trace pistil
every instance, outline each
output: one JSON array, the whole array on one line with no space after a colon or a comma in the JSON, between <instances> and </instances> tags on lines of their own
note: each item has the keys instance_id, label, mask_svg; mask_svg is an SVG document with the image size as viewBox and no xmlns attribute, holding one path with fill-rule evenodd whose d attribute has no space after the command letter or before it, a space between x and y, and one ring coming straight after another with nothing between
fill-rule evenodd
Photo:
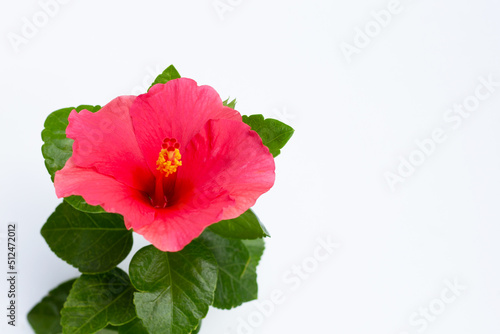
<instances>
[{"instance_id":1,"label":"pistil","mask_svg":"<svg viewBox=\"0 0 500 334\"><path fill-rule=\"evenodd\" d=\"M180 144L173 138L165 138L163 141L161 150L156 164L157 166L157 171L155 189L154 197L152 199L153 205L158 208L163 208L167 207L169 198L172 197L176 179L178 167L182 166L181 155L179 150Z\"/></svg>"}]
</instances>

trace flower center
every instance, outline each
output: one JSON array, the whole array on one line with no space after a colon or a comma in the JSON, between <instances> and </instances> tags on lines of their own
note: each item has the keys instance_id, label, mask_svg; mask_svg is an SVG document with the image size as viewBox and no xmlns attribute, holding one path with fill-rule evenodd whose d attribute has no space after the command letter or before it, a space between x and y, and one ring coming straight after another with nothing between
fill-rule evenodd
<instances>
[{"instance_id":1,"label":"flower center","mask_svg":"<svg viewBox=\"0 0 500 334\"><path fill-rule=\"evenodd\" d=\"M182 166L181 155L179 151L180 145L174 138L165 138L162 144L162 148L160 152L159 157L156 163L157 169L166 177L177 172L177 167Z\"/></svg>"},{"instance_id":2,"label":"flower center","mask_svg":"<svg viewBox=\"0 0 500 334\"><path fill-rule=\"evenodd\" d=\"M173 196L177 175L176 175L178 167L182 166L181 155L179 150L180 144L173 138L165 138L162 144L162 148L159 154L159 157L156 163L158 172L156 179L155 192L153 197L152 195L152 204L157 208L166 208L171 200Z\"/></svg>"}]
</instances>

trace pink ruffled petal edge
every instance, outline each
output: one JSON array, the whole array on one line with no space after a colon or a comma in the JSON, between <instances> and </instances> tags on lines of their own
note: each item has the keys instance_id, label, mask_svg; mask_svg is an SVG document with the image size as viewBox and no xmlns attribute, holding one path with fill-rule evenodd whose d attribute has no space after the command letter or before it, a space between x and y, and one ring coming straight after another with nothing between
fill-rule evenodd
<instances>
[{"instance_id":1,"label":"pink ruffled petal edge","mask_svg":"<svg viewBox=\"0 0 500 334\"><path fill-rule=\"evenodd\" d=\"M88 168L93 167L101 174L108 175L129 186L142 191L151 192L154 185L154 178L148 167L136 140L129 112L131 106L136 98L135 96L122 96L113 100L96 113L83 110L79 113L72 111L69 117L69 124L66 131L68 137L74 139L72 162L78 166Z\"/></svg>"},{"instance_id":2,"label":"pink ruffled petal edge","mask_svg":"<svg viewBox=\"0 0 500 334\"><path fill-rule=\"evenodd\" d=\"M223 219L231 219L237 217L254 205L259 196L266 192L274 185L275 177L275 164L274 159L268 148L264 146L259 135L244 123L230 120L210 120L205 126L201 132L193 138L186 150L183 168L179 171L180 187L184 179L189 181L197 188L209 187L222 189L228 192L230 197L235 200L235 204L224 209Z\"/></svg>"},{"instance_id":3,"label":"pink ruffled petal edge","mask_svg":"<svg viewBox=\"0 0 500 334\"><path fill-rule=\"evenodd\" d=\"M83 197L89 205L100 205L108 212L122 214L127 220L134 221L141 221L147 223L153 223L155 216L155 211L145 194L120 182L109 176L103 175L90 168L84 168L76 166L70 158L63 169L56 173L54 183L56 193L59 198L67 197L73 195L79 195Z\"/></svg>"}]
</instances>

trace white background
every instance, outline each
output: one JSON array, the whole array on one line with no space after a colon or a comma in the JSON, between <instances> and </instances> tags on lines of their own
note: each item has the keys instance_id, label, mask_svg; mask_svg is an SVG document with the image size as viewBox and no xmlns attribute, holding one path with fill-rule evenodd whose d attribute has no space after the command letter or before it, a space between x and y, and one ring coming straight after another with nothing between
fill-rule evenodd
<instances>
[{"instance_id":1,"label":"white background","mask_svg":"<svg viewBox=\"0 0 500 334\"><path fill-rule=\"evenodd\" d=\"M59 203L40 154L42 122L52 110L80 104L105 104L115 97L145 91L155 75L173 63L182 75L214 87L223 97L238 97L237 109L244 114L260 113L287 122L295 128L295 135L277 159L276 186L260 199L255 209L272 234L259 269L260 300L230 311L210 310L200 333L316 333L357 334L444 333L455 334L500 333L500 211L500 133L500 86L454 129L444 118L449 109L474 95L482 77L500 81L500 27L498 2L491 0L401 0L399 10L379 32L371 12L388 8L390 0L309 1L220 0L232 9L219 15L212 0L182 1L69 0L17 48L8 40L13 33L21 37L25 18L31 22L42 10L38 1L1 1L0 121L0 218L4 249L7 222L16 222L19 227L18 328L2 329L1 333L31 333L25 314L53 287L79 273L52 253L38 231ZM383 175L397 172L401 157L407 159L419 149L415 141L430 138L436 128L445 129L446 141L439 143L414 172L391 188ZM365 29L366 25L372 29L369 46L361 45L348 61L340 46L354 43L358 29ZM312 257L320 239L329 237L341 246L320 263ZM6 281L0 280L0 324L6 328ZM261 313L257 305L268 304L273 291L282 291L284 302ZM310 273L299 278L289 270L303 264ZM458 295L447 289L446 279L462 286ZM133 252L147 244L137 236ZM2 248L0 263L6 263L6 253ZM432 307L428 319L419 314ZM120 266L126 270L131 256Z\"/></svg>"}]
</instances>

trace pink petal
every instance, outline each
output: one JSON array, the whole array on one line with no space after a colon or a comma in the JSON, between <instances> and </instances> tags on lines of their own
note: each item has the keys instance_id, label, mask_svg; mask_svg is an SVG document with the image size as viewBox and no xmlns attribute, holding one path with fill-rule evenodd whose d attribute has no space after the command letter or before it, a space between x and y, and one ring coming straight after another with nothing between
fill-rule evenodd
<instances>
[{"instance_id":1,"label":"pink petal","mask_svg":"<svg viewBox=\"0 0 500 334\"><path fill-rule=\"evenodd\" d=\"M136 227L132 224L135 232L143 235L145 239L149 241L160 250L173 252L182 250L188 244L202 233L205 227L215 222L222 220L223 208L235 202L226 193L216 201L192 200L185 203L178 203L174 207L158 210L153 224L145 225L141 228ZM202 205L202 202L209 205ZM196 199L193 195L192 199Z\"/></svg>"},{"instance_id":2,"label":"pink petal","mask_svg":"<svg viewBox=\"0 0 500 334\"><path fill-rule=\"evenodd\" d=\"M221 110L217 113L213 115L212 115L211 119L227 119L239 121L242 121L242 117L240 113L237 111L231 108L224 106L223 106Z\"/></svg>"},{"instance_id":3,"label":"pink petal","mask_svg":"<svg viewBox=\"0 0 500 334\"><path fill-rule=\"evenodd\" d=\"M223 189L229 192L230 197L235 200L235 204L224 209L223 219L231 219L237 217L254 205L258 197L269 190L273 186L275 179L275 166L274 159L268 148L264 146L259 135L243 122L227 120L213 120L208 122L204 128L190 143L183 158L183 165L179 172L179 186L183 187L183 180L190 180L196 189L209 187L215 189Z\"/></svg>"},{"instance_id":4,"label":"pink petal","mask_svg":"<svg viewBox=\"0 0 500 334\"><path fill-rule=\"evenodd\" d=\"M73 110L69 117L69 124L66 131L68 137L74 139L73 150L73 162L80 167L94 167L99 173L110 176L127 185L136 189L150 192L154 183L154 179L138 146L132 125L129 110L136 97L132 96L123 96L115 99L106 105L102 109L95 113L84 110L79 113Z\"/></svg>"},{"instance_id":5,"label":"pink petal","mask_svg":"<svg viewBox=\"0 0 500 334\"><path fill-rule=\"evenodd\" d=\"M166 251L179 251L203 232L206 227L221 220L236 217L255 204L256 199L271 188L274 182L274 160L257 133L241 121L240 113L223 105L221 99L211 87L205 86L198 87L195 81L187 79L177 79L163 85L155 85L149 93L136 97L122 97L112 101L96 114L84 110L80 114L72 112L67 132L69 137L75 139L73 156L62 170L57 172L55 178L56 193L60 197L81 194L89 204L102 206L106 211L122 214L127 228L132 228L160 249ZM154 208L148 195L154 190L154 174L162 140L167 137L176 139L181 143L182 165L176 175L177 179L173 197L165 209Z\"/></svg>"},{"instance_id":6,"label":"pink petal","mask_svg":"<svg viewBox=\"0 0 500 334\"><path fill-rule=\"evenodd\" d=\"M106 211L121 214L126 217L126 220L147 222L150 223L154 221L155 211L151 205L148 197L143 193L120 182L109 176L103 175L90 168L83 168L76 166L71 157L67 162L64 168L56 173L54 182L56 193L59 198L66 197L73 195L81 195L90 205L101 205Z\"/></svg>"},{"instance_id":7,"label":"pink petal","mask_svg":"<svg viewBox=\"0 0 500 334\"><path fill-rule=\"evenodd\" d=\"M200 235L206 227L223 219L230 219L238 216L254 205L258 197L269 190L273 185L275 177L274 168L274 160L257 133L251 130L249 126L240 121L224 120L209 120L200 133L193 138L187 147L183 160L183 165L179 169L174 198L175 204L165 209L157 211L155 222L151 224L131 224L135 231L141 234L158 248L165 251L179 251L193 239Z\"/></svg>"},{"instance_id":8,"label":"pink petal","mask_svg":"<svg viewBox=\"0 0 500 334\"><path fill-rule=\"evenodd\" d=\"M151 171L154 173L163 138L175 138L181 145L181 154L193 136L197 134L209 119L227 118L241 120L240 114L236 111L222 105L222 100L214 89L208 86L198 86L195 81L185 78L181 78L153 86L148 93L138 96L131 108L130 113L139 146L142 151Z\"/></svg>"}]
</instances>

